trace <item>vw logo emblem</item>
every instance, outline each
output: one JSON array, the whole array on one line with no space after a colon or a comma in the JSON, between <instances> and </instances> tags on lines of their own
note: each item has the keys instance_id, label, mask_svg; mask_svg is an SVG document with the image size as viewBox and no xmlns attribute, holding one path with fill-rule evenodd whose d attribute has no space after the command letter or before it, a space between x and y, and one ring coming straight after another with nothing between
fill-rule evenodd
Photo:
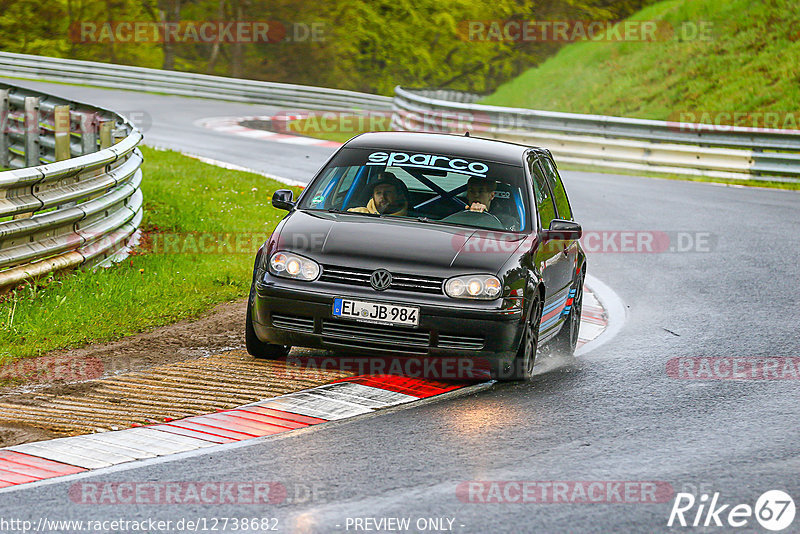
<instances>
[{"instance_id":1,"label":"vw logo emblem","mask_svg":"<svg viewBox=\"0 0 800 534\"><path fill-rule=\"evenodd\" d=\"M390 287L392 280L392 276L390 272L384 269L378 269L373 272L370 277L370 283L373 288L378 291L382 291Z\"/></svg>"}]
</instances>

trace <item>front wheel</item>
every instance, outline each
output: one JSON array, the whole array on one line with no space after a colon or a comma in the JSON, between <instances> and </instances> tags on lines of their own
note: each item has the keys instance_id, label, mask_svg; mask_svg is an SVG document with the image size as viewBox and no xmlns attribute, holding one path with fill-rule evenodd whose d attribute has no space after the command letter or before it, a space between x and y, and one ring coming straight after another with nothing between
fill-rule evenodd
<instances>
[{"instance_id":1,"label":"front wheel","mask_svg":"<svg viewBox=\"0 0 800 534\"><path fill-rule=\"evenodd\" d=\"M584 276L581 276L572 289L573 294L571 307L568 315L562 328L550 343L551 351L562 356L572 357L576 349L579 335L582 306Z\"/></svg>"},{"instance_id":2,"label":"front wheel","mask_svg":"<svg viewBox=\"0 0 800 534\"><path fill-rule=\"evenodd\" d=\"M516 356L513 362L511 373L507 380L530 380L533 375L533 370L538 347L539 329L541 321L543 306L541 299L537 296L532 304L530 312L525 324L522 339Z\"/></svg>"},{"instance_id":3,"label":"front wheel","mask_svg":"<svg viewBox=\"0 0 800 534\"><path fill-rule=\"evenodd\" d=\"M255 332L252 319L252 289L251 294L248 300L246 319L246 324L245 339L247 352L254 357L264 359L275 359L286 356L289 352L292 346L270 344L262 341L258 338Z\"/></svg>"}]
</instances>

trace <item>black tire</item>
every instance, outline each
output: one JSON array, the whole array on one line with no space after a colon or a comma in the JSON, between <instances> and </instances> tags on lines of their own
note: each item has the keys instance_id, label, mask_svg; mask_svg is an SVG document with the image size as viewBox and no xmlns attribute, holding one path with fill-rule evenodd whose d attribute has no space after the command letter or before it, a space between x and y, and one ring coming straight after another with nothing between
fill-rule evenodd
<instances>
[{"instance_id":1,"label":"black tire","mask_svg":"<svg viewBox=\"0 0 800 534\"><path fill-rule=\"evenodd\" d=\"M247 307L245 336L246 348L248 353L256 358L265 359L275 359L286 356L291 349L291 346L270 344L262 341L258 338L253 327L252 314L252 304L254 295L252 287Z\"/></svg>"},{"instance_id":2,"label":"black tire","mask_svg":"<svg viewBox=\"0 0 800 534\"><path fill-rule=\"evenodd\" d=\"M582 275L574 287L575 293L569 314L562 328L549 344L551 353L567 357L572 357L576 349L577 345L582 309L582 303L584 276Z\"/></svg>"},{"instance_id":3,"label":"black tire","mask_svg":"<svg viewBox=\"0 0 800 534\"><path fill-rule=\"evenodd\" d=\"M533 302L524 329L522 339L515 358L513 362L511 371L508 377L501 378L502 380L517 381L526 381L532 378L535 361L538 348L539 329L543 308L543 304L538 294Z\"/></svg>"}]
</instances>

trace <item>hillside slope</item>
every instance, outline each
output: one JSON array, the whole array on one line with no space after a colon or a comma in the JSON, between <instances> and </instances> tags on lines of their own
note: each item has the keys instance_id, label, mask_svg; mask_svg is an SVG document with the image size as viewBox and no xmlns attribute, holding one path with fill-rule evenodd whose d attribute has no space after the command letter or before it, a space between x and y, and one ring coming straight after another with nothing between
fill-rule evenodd
<instances>
[{"instance_id":1,"label":"hillside slope","mask_svg":"<svg viewBox=\"0 0 800 534\"><path fill-rule=\"evenodd\" d=\"M667 0L644 9L627 20L660 21L657 40L650 42L578 42L567 46L539 67L527 71L481 101L487 104L548 110L670 120L685 120L694 115L698 122L752 126L766 126L800 128L800 11L796 1L776 0ZM735 118L727 116L733 112L751 112L749 116Z\"/></svg>"}]
</instances>

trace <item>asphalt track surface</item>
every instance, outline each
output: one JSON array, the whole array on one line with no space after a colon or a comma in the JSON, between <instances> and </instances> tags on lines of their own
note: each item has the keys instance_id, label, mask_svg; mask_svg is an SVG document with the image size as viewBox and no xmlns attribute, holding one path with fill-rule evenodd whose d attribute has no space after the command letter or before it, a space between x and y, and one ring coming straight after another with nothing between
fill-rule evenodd
<instances>
[{"instance_id":1,"label":"asphalt track surface","mask_svg":"<svg viewBox=\"0 0 800 534\"><path fill-rule=\"evenodd\" d=\"M570 364L540 375L526 384L502 384L354 419L193 454L180 455L26 486L0 493L0 518L41 519L189 519L221 517L277 517L280 532L355 532L353 518L410 518L413 532L418 518L451 518L453 532L665 532L673 500L657 503L592 504L492 503L461 502L455 491L461 482L475 481L663 481L676 491L720 493L719 503L752 505L766 490L781 489L800 499L800 439L797 380L690 380L670 378L666 372L668 360L679 357L800 357L800 335L795 311L800 297L796 251L800 250L800 197L798 193L591 173L563 172L576 216L587 231L701 232L709 244L707 251L648 253L588 252L588 271L613 288L627 305L627 322L616 337ZM286 145L229 136L192 126L196 119L214 116L267 114L275 108L27 82L20 83L124 111L144 110L153 120L146 132L146 143L178 149L305 181L333 150L323 147ZM67 492L75 482L177 481L282 482L290 493L316 489L316 498L296 498L278 505L93 505L72 503ZM752 518L739 531L766 531ZM723 532L726 528L687 528L681 530ZM799 531L799 518L783 533Z\"/></svg>"}]
</instances>

